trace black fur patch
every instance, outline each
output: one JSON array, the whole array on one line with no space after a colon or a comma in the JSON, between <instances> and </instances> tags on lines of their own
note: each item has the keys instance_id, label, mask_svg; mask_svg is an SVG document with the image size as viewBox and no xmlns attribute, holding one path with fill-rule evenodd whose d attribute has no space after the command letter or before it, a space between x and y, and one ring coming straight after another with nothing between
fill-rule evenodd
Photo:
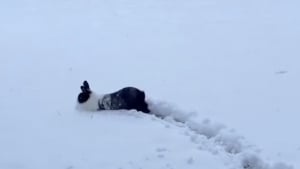
<instances>
[{"instance_id":1,"label":"black fur patch","mask_svg":"<svg viewBox=\"0 0 300 169\"><path fill-rule=\"evenodd\" d=\"M91 91L89 85L87 81L84 81L83 84L84 85L80 87L82 92L78 95L78 101L79 103L83 103L87 101L90 97Z\"/></svg>"},{"instance_id":2,"label":"black fur patch","mask_svg":"<svg viewBox=\"0 0 300 169\"><path fill-rule=\"evenodd\" d=\"M128 109L126 110L134 109L138 111L141 111L145 113L150 113L149 108L148 110L148 105L145 100L145 93L142 91L136 88L132 87L127 87L118 91L107 95L110 99L106 100L109 101L110 109L114 110L123 109ZM104 103L102 104L105 104L105 98L103 99Z\"/></svg>"}]
</instances>

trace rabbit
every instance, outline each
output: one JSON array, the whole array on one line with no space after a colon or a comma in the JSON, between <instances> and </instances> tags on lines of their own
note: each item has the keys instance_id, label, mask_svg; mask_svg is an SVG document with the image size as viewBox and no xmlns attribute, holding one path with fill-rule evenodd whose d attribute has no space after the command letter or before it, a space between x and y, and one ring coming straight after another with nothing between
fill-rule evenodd
<instances>
[{"instance_id":1,"label":"rabbit","mask_svg":"<svg viewBox=\"0 0 300 169\"><path fill-rule=\"evenodd\" d=\"M81 87L81 91L78 96L77 100L78 104L78 109L86 111L90 111L113 110L123 110L121 109L130 110L135 110L140 111L146 113L150 113L150 110L148 109L148 105L145 99L145 92L137 88L133 87L126 87L119 90L113 93L99 95L92 91L88 82L84 81L82 86Z\"/></svg>"}]
</instances>

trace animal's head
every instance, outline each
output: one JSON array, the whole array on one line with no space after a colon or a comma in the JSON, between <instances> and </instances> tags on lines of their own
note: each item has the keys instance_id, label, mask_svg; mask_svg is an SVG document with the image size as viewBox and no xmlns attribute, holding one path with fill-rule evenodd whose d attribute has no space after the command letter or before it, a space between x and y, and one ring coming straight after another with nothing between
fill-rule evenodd
<instances>
[{"instance_id":1,"label":"animal's head","mask_svg":"<svg viewBox=\"0 0 300 169\"><path fill-rule=\"evenodd\" d=\"M78 104L77 105L77 109L83 111L97 111L99 108L99 99L103 98L102 97L101 95L97 95L95 92L91 91L90 87L87 81L84 81L82 86L80 87L81 91L78 96L77 100Z\"/></svg>"},{"instance_id":2,"label":"animal's head","mask_svg":"<svg viewBox=\"0 0 300 169\"><path fill-rule=\"evenodd\" d=\"M92 92L91 91L89 85L87 81L84 81L82 86L81 87L81 92L78 96L78 99L77 99L79 103L84 103L88 101Z\"/></svg>"}]
</instances>

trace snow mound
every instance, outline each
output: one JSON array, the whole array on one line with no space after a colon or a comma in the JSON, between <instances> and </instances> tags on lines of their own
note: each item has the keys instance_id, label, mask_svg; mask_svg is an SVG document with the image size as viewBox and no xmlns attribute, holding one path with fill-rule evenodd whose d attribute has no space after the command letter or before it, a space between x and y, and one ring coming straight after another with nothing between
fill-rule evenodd
<instances>
[{"instance_id":1,"label":"snow mound","mask_svg":"<svg viewBox=\"0 0 300 169\"><path fill-rule=\"evenodd\" d=\"M242 157L242 167L245 169L293 169L293 167L283 163L276 163L271 166L265 162L260 158L256 155L252 154L247 154Z\"/></svg>"}]
</instances>

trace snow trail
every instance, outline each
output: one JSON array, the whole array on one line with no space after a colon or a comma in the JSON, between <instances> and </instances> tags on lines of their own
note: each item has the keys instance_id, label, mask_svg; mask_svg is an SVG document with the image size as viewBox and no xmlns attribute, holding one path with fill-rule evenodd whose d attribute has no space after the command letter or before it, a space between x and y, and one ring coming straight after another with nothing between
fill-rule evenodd
<instances>
[{"instance_id":1,"label":"snow trail","mask_svg":"<svg viewBox=\"0 0 300 169\"><path fill-rule=\"evenodd\" d=\"M260 157L258 148L248 143L247 142L244 137L227 128L224 124L214 122L209 119L205 119L199 122L197 119L200 119L195 115L198 113L188 112L179 109L175 106L169 103L161 101L155 101L152 99L148 99L149 107L152 113L159 118L163 119L167 123L186 129L185 135L190 137L191 142L198 145L198 149L201 150L207 151L213 154L218 154L224 157L229 161L236 161L231 164L226 164L237 169L241 168L246 169L293 169L293 167L284 163L279 163L270 164L264 160Z\"/></svg>"}]
</instances>

